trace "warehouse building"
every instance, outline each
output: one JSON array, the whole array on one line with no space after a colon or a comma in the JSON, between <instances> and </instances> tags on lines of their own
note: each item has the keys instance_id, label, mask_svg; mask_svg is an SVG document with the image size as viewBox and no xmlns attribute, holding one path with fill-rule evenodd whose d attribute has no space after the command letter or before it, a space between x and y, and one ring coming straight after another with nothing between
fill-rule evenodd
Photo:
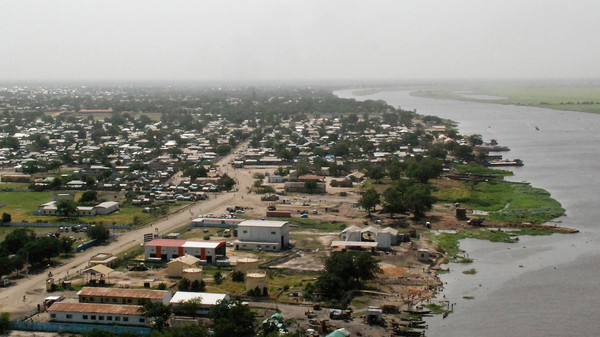
<instances>
[{"instance_id":1,"label":"warehouse building","mask_svg":"<svg viewBox=\"0 0 600 337\"><path fill-rule=\"evenodd\" d=\"M143 305L149 302L157 303L158 302L167 306L172 297L172 292L165 290L135 289L117 288L89 287L84 287L77 293L80 303L94 303L139 305Z\"/></svg>"},{"instance_id":2,"label":"warehouse building","mask_svg":"<svg viewBox=\"0 0 600 337\"><path fill-rule=\"evenodd\" d=\"M214 263L219 258L226 257L226 241L211 241L189 240L155 239L145 244L145 260L150 261L155 261L159 260L166 261L170 261L186 254L194 256L202 261L209 263Z\"/></svg>"},{"instance_id":3,"label":"warehouse building","mask_svg":"<svg viewBox=\"0 0 600 337\"><path fill-rule=\"evenodd\" d=\"M289 233L290 227L289 222L285 221L251 220L242 221L238 226L238 239L234 243L236 249L243 250L253 250L278 251L289 248Z\"/></svg>"},{"instance_id":4,"label":"warehouse building","mask_svg":"<svg viewBox=\"0 0 600 337\"><path fill-rule=\"evenodd\" d=\"M141 306L133 305L100 304L92 303L80 303L54 302L48 310L50 322L81 323L106 324L115 325L138 326L147 326L149 322L147 318L140 312Z\"/></svg>"}]
</instances>

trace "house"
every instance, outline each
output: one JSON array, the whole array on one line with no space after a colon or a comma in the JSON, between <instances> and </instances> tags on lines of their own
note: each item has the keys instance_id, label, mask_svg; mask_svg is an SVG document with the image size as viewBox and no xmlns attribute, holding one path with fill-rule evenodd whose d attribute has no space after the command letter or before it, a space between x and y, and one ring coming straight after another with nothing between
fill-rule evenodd
<instances>
[{"instance_id":1,"label":"house","mask_svg":"<svg viewBox=\"0 0 600 337\"><path fill-rule=\"evenodd\" d=\"M211 241L187 240L155 239L145 244L145 260L150 261L158 261L156 260L169 261L175 259L186 254L192 255L199 259L208 263L215 263L218 257L224 257L226 254L226 241Z\"/></svg>"},{"instance_id":2,"label":"house","mask_svg":"<svg viewBox=\"0 0 600 337\"><path fill-rule=\"evenodd\" d=\"M181 303L186 302L192 300L199 300L199 310L196 312L200 315L207 315L211 308L219 303L224 300L229 300L230 296L226 294L222 293L193 292L177 291L173 297L170 301L170 304L174 306L181 305Z\"/></svg>"},{"instance_id":3,"label":"house","mask_svg":"<svg viewBox=\"0 0 600 337\"><path fill-rule=\"evenodd\" d=\"M187 254L184 255L172 260L167 263L167 275L170 277L182 277L182 273L184 269L191 268L195 267L200 260L194 256Z\"/></svg>"},{"instance_id":4,"label":"house","mask_svg":"<svg viewBox=\"0 0 600 337\"><path fill-rule=\"evenodd\" d=\"M282 183L283 181L283 177L279 175L270 175L268 178L268 182L271 183Z\"/></svg>"},{"instance_id":5,"label":"house","mask_svg":"<svg viewBox=\"0 0 600 337\"><path fill-rule=\"evenodd\" d=\"M141 306L133 305L99 304L91 303L54 302L48 310L50 322L81 323L106 324L136 326L147 326L149 323L144 315L140 313Z\"/></svg>"},{"instance_id":6,"label":"house","mask_svg":"<svg viewBox=\"0 0 600 337\"><path fill-rule=\"evenodd\" d=\"M242 222L238 226L238 239L234 242L236 249L243 250L256 250L277 251L289 248L289 231L290 227L289 222L285 221L253 220L247 220Z\"/></svg>"},{"instance_id":7,"label":"house","mask_svg":"<svg viewBox=\"0 0 600 337\"><path fill-rule=\"evenodd\" d=\"M165 290L135 289L119 288L90 287L84 287L77 293L80 303L105 303L116 304L139 305L143 305L149 302L157 303L158 302L167 305L172 297L172 292Z\"/></svg>"}]
</instances>

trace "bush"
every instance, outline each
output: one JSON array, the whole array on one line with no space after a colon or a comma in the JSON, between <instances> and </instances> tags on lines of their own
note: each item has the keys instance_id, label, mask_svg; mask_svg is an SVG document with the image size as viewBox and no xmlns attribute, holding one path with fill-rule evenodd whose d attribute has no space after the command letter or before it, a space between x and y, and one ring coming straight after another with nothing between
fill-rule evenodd
<instances>
[{"instance_id":1,"label":"bush","mask_svg":"<svg viewBox=\"0 0 600 337\"><path fill-rule=\"evenodd\" d=\"M166 290L167 288L167 284L163 282L161 282L158 286L158 290Z\"/></svg>"},{"instance_id":2,"label":"bush","mask_svg":"<svg viewBox=\"0 0 600 337\"><path fill-rule=\"evenodd\" d=\"M232 280L235 282L244 282L244 280L245 278L243 273L239 271L236 271L232 273Z\"/></svg>"}]
</instances>

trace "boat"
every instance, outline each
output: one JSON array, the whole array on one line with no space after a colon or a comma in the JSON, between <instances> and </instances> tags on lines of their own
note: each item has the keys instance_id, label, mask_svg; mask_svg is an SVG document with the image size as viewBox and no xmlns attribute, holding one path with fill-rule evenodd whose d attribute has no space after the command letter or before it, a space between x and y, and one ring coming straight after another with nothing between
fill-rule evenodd
<instances>
[{"instance_id":1,"label":"boat","mask_svg":"<svg viewBox=\"0 0 600 337\"><path fill-rule=\"evenodd\" d=\"M496 160L490 161L488 162L488 166L523 166L524 164L521 159L517 159L511 160L508 159L504 160Z\"/></svg>"}]
</instances>

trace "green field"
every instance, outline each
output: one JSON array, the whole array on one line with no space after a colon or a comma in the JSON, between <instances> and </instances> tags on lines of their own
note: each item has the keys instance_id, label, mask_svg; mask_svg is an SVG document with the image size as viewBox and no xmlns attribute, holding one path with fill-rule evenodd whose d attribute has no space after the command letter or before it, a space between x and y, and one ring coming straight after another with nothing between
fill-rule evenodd
<instances>
[{"instance_id":1,"label":"green field","mask_svg":"<svg viewBox=\"0 0 600 337\"><path fill-rule=\"evenodd\" d=\"M0 214L5 212L11 215L13 222L63 222L63 217L53 216L37 216L33 214L39 205L52 201L52 192L14 191L12 192L0 192L0 203L8 204L0 208ZM108 215L79 217L77 219L83 223L100 222L107 224L115 223L120 224L133 224L133 219L135 215L143 223L152 220L155 216L148 213L143 213L141 208L128 205L124 205L119 211ZM75 200L79 199L81 193L75 193Z\"/></svg>"},{"instance_id":2,"label":"green field","mask_svg":"<svg viewBox=\"0 0 600 337\"><path fill-rule=\"evenodd\" d=\"M469 209L478 210L489 212L485 217L492 221L503 222L523 222L542 223L558 217L564 214L564 210L558 201L554 200L547 191L527 185L504 182L483 182L472 185L465 182L454 181L450 183L443 183L439 182L433 183L437 190L432 194L442 203L459 203Z\"/></svg>"},{"instance_id":3,"label":"green field","mask_svg":"<svg viewBox=\"0 0 600 337\"><path fill-rule=\"evenodd\" d=\"M493 84L474 86L466 86L433 90L423 89L412 92L412 95L424 97L502 104L522 105L540 107L559 110L579 111L583 112L600 113L600 85L588 84L534 84L516 83L514 84ZM471 98L463 96L464 93L471 95L483 95L496 96L503 99L485 99Z\"/></svg>"}]
</instances>

